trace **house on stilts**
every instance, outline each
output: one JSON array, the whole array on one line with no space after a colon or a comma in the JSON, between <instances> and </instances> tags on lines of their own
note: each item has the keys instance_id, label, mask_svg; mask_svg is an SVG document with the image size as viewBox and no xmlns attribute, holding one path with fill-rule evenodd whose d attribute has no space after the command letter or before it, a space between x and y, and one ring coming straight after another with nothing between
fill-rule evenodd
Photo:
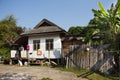
<instances>
[{"instance_id":1,"label":"house on stilts","mask_svg":"<svg viewBox=\"0 0 120 80\"><path fill-rule=\"evenodd\" d=\"M57 64L61 63L66 64L66 67L75 67L87 69L91 69L97 71L105 72L109 71L113 68L114 64L114 57L110 51L104 51L111 45L109 44L96 45L94 41L94 43L93 46L88 44L88 43L83 42L84 36L85 36L84 34L76 35L71 35L63 29L52 22L46 19L44 19L39 23L31 30L25 32L21 34L17 40L15 41L14 46L14 47L18 49L11 50L11 61L12 63L18 60L21 60L23 64L24 63L27 62L33 64L41 64L45 61L53 62L53 61L57 63ZM94 36L91 38L95 41L98 41L104 38L104 35L100 34L98 34Z\"/></svg>"},{"instance_id":2,"label":"house on stilts","mask_svg":"<svg viewBox=\"0 0 120 80\"><path fill-rule=\"evenodd\" d=\"M61 58L64 57L64 56L68 51L67 41L70 40L65 38L69 36L69 35L66 31L52 22L46 19L43 19L42 21L35 26L32 30L28 31L25 32L21 34L19 38L15 41L14 45L16 45L17 46L17 50L15 49L16 50L11 50L11 61L13 61L17 59L16 57L17 52L21 53L18 55L21 59L21 60L25 61L29 61L31 63L37 63L41 64L44 59L48 60L49 61L54 61L59 63L60 60L61 62ZM18 46L19 47L21 46L25 49L21 50L19 50ZM17 51L18 49L19 51ZM68 44L69 46L69 43Z\"/></svg>"}]
</instances>

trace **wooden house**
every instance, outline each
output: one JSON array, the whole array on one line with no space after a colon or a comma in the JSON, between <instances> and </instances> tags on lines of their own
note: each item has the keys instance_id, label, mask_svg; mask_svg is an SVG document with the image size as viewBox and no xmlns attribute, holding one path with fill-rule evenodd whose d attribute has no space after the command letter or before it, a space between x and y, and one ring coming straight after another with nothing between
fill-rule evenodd
<instances>
[{"instance_id":1,"label":"wooden house","mask_svg":"<svg viewBox=\"0 0 120 80\"><path fill-rule=\"evenodd\" d=\"M21 44L24 48L25 49L21 51L21 58L24 59L29 59L30 61L34 60L36 61L38 60L49 59L53 60L60 59L62 55L62 38L68 35L68 33L63 29L58 26L52 22L46 19L43 19L42 21L35 26L32 30L28 31L25 32L21 34L19 38L15 41L15 45L16 43L20 48ZM17 50L11 50L11 59L15 59L16 51Z\"/></svg>"}]
</instances>

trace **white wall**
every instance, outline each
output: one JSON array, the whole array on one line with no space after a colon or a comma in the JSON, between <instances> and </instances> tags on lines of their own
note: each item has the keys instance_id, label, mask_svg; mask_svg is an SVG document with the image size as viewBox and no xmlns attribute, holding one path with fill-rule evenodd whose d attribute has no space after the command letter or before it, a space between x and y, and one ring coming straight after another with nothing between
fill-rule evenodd
<instances>
[{"instance_id":1,"label":"white wall","mask_svg":"<svg viewBox=\"0 0 120 80\"><path fill-rule=\"evenodd\" d=\"M41 36L37 37L39 36L34 37L30 37L29 36L28 43L30 46L30 48L29 53L31 53L33 54L29 54L29 59L30 58L41 58L39 59L45 58L43 57L49 58L49 54L50 52L50 57L51 59L60 58L61 56L61 50L62 46L60 37L58 36L60 35L50 35L46 36ZM38 55L36 50L35 52L33 49L33 40L40 40L40 48L42 51L42 55ZM50 51L46 51L46 39L53 39L53 40L54 48L53 46L54 49Z\"/></svg>"}]
</instances>

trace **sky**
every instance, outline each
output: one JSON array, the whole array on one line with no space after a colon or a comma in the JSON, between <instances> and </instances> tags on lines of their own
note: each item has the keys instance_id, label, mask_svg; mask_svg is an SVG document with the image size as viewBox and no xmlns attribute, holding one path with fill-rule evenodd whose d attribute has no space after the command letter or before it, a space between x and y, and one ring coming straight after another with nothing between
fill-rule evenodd
<instances>
[{"instance_id":1,"label":"sky","mask_svg":"<svg viewBox=\"0 0 120 80\"><path fill-rule=\"evenodd\" d=\"M0 0L0 20L5 19L3 18L7 17L7 16L12 14L17 20L17 25L20 26L33 29L41 20L45 18L49 20L62 28L66 30L67 30L72 26L87 26L90 20L94 17L92 11L90 10L95 9L99 9L98 4L99 1L102 3L105 8L105 9L109 9L112 3L116 3L117 1L118 0Z\"/></svg>"}]
</instances>

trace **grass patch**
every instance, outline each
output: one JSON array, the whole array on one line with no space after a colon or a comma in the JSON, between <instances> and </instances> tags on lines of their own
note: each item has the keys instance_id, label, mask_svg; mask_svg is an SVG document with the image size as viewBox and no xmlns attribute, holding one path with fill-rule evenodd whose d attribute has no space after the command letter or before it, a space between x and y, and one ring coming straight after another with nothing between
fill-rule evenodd
<instances>
[{"instance_id":1,"label":"grass patch","mask_svg":"<svg viewBox=\"0 0 120 80\"><path fill-rule=\"evenodd\" d=\"M71 72L75 73L77 77L87 78L89 80L120 80L120 76L115 76L117 77L110 75L106 75L96 72L95 72L88 70L75 68L67 68L69 69L63 68L59 68L60 70L65 71Z\"/></svg>"},{"instance_id":2,"label":"grass patch","mask_svg":"<svg viewBox=\"0 0 120 80\"><path fill-rule=\"evenodd\" d=\"M52 80L54 79L46 78L42 78L42 79L39 80Z\"/></svg>"},{"instance_id":3,"label":"grass patch","mask_svg":"<svg viewBox=\"0 0 120 80\"><path fill-rule=\"evenodd\" d=\"M86 77L89 79L92 80L112 80L102 75L95 73L94 73Z\"/></svg>"}]
</instances>

